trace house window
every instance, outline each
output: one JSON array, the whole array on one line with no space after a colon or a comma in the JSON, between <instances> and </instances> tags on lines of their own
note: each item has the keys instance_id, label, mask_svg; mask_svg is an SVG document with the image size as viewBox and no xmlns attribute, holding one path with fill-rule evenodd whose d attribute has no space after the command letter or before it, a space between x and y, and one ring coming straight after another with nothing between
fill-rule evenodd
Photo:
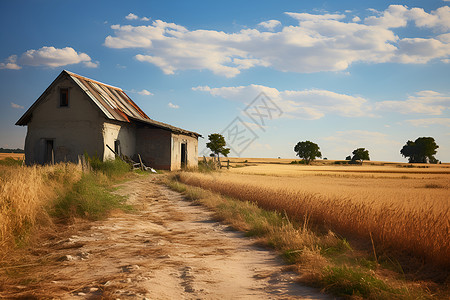
<instances>
[{"instance_id":1,"label":"house window","mask_svg":"<svg viewBox=\"0 0 450 300\"><path fill-rule=\"evenodd\" d=\"M67 88L61 88L60 91L60 101L59 106L62 107L68 107L69 101L69 89Z\"/></svg>"}]
</instances>

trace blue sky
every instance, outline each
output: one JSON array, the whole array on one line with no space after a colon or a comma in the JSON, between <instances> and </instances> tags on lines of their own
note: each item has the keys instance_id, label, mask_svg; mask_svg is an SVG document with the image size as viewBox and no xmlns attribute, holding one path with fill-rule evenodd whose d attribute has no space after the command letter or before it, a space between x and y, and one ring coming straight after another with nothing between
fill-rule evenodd
<instances>
[{"instance_id":1,"label":"blue sky","mask_svg":"<svg viewBox=\"0 0 450 300\"><path fill-rule=\"evenodd\" d=\"M372 160L393 161L407 161L398 152L407 141L423 136L433 136L440 147L436 157L445 162L450 162L450 1L169 1L48 1L0 1L0 147L23 147L27 128L13 125L63 69L122 88L153 119L201 133L206 139L200 139L199 148L201 153L209 134L217 132L224 134L233 150L230 156L295 158L293 148L298 141L311 140L320 146L323 156L332 159L343 159L359 146L368 149Z\"/></svg>"}]
</instances>

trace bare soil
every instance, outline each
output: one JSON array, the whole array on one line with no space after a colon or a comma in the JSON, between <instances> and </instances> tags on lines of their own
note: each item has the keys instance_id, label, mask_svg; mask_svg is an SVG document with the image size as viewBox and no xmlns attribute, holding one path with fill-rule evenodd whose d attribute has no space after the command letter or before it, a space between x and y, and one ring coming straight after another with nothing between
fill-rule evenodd
<instances>
[{"instance_id":1,"label":"bare soil","mask_svg":"<svg viewBox=\"0 0 450 300\"><path fill-rule=\"evenodd\" d=\"M327 299L328 297L314 289L302 286L295 282L296 274L286 271L286 267L274 252L255 246L253 240L214 220L213 213L184 199L182 195L157 183L159 174L136 179L122 185L117 192L128 197L128 202L137 209L131 213L115 212L109 219L91 223L78 223L76 230L34 249L34 254L39 262L37 266L25 261L22 267L19 262L8 271L9 277L15 275L24 277L21 284L14 281L0 289L0 298L57 299ZM30 274L20 274L19 269Z\"/></svg>"}]
</instances>

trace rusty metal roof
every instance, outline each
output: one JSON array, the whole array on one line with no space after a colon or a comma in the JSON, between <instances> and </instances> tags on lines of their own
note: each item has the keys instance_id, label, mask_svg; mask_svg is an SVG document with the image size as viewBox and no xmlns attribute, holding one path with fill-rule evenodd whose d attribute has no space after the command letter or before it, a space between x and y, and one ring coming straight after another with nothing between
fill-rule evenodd
<instances>
[{"instance_id":1,"label":"rusty metal roof","mask_svg":"<svg viewBox=\"0 0 450 300\"><path fill-rule=\"evenodd\" d=\"M61 76L68 76L82 89L104 114L109 119L130 123L133 121L137 121L174 132L188 135L201 136L201 135L195 132L189 131L167 124L150 119L131 99L122 89L87 78L71 72L69 71L63 70L55 80L31 107L27 111L19 120L15 125L27 125L27 124L31 118L31 114L37 104Z\"/></svg>"}]
</instances>

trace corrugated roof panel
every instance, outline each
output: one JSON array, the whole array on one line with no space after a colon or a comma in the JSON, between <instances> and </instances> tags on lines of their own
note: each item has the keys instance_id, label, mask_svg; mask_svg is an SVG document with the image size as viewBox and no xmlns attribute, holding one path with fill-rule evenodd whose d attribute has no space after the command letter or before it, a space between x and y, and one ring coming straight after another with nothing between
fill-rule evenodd
<instances>
[{"instance_id":1,"label":"corrugated roof panel","mask_svg":"<svg viewBox=\"0 0 450 300\"><path fill-rule=\"evenodd\" d=\"M102 89L96 82L90 81L89 84L91 84L96 91L111 108L115 109L117 108L117 104L115 103L114 99L111 99Z\"/></svg>"},{"instance_id":2,"label":"corrugated roof panel","mask_svg":"<svg viewBox=\"0 0 450 300\"><path fill-rule=\"evenodd\" d=\"M147 124L151 125L178 133L197 136L201 136L200 134L182 129L174 126L153 120L148 117L131 99L122 89L93 80L76 74L71 72L65 71L89 96L95 103L105 114L108 118L126 122L130 122L130 119L143 122Z\"/></svg>"},{"instance_id":3,"label":"corrugated roof panel","mask_svg":"<svg viewBox=\"0 0 450 300\"><path fill-rule=\"evenodd\" d=\"M86 93L91 99L102 111L107 117L111 119L115 119L113 115L105 108L105 106L100 103L97 99L85 85L76 77L72 76L72 78Z\"/></svg>"}]
</instances>

